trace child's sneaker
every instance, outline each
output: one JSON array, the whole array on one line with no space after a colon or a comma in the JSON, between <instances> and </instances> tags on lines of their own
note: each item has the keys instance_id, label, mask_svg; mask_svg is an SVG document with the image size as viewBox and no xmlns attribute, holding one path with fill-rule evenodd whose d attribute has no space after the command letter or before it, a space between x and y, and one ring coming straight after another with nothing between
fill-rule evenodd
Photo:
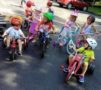
<instances>
[{"instance_id":1,"label":"child's sneaker","mask_svg":"<svg viewBox=\"0 0 101 90\"><path fill-rule=\"evenodd\" d=\"M80 83L84 83L84 76L79 76L79 81Z\"/></svg>"},{"instance_id":2,"label":"child's sneaker","mask_svg":"<svg viewBox=\"0 0 101 90\"><path fill-rule=\"evenodd\" d=\"M22 52L20 51L19 50L18 55L22 56Z\"/></svg>"}]
</instances>

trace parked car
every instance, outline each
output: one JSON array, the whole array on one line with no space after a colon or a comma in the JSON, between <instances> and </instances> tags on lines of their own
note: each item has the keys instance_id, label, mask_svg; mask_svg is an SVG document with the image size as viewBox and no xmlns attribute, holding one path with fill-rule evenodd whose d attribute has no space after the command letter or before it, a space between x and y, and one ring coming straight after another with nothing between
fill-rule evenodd
<instances>
[{"instance_id":1,"label":"parked car","mask_svg":"<svg viewBox=\"0 0 101 90\"><path fill-rule=\"evenodd\" d=\"M88 3L83 1L84 0L57 0L56 2L58 3L60 7L63 7L64 5L69 9L71 9L73 7L80 9L84 10L82 11L87 11L89 6L89 4Z\"/></svg>"}]
</instances>

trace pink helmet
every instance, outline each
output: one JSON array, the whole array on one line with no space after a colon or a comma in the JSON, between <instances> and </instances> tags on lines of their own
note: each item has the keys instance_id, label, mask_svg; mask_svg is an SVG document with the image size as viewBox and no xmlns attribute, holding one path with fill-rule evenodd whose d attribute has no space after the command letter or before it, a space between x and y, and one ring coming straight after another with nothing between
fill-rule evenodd
<instances>
[{"instance_id":1,"label":"pink helmet","mask_svg":"<svg viewBox=\"0 0 101 90\"><path fill-rule=\"evenodd\" d=\"M79 11L77 10L73 10L75 11L72 11L71 15L77 17L78 17L78 15Z\"/></svg>"}]
</instances>

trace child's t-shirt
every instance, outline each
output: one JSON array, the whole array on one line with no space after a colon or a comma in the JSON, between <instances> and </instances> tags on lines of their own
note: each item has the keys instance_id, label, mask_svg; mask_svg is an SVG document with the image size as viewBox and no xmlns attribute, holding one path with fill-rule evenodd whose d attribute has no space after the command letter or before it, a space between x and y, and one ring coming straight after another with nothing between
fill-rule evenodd
<instances>
[{"instance_id":1,"label":"child's t-shirt","mask_svg":"<svg viewBox=\"0 0 101 90\"><path fill-rule=\"evenodd\" d=\"M38 14L34 12L33 15L33 21L39 21L37 22L41 21L41 14L42 13Z\"/></svg>"},{"instance_id":2,"label":"child's t-shirt","mask_svg":"<svg viewBox=\"0 0 101 90\"><path fill-rule=\"evenodd\" d=\"M78 49L77 50L77 51L84 54L85 55L84 62L89 62L90 58L95 59L95 55L93 50L88 50L83 47L82 47Z\"/></svg>"},{"instance_id":3,"label":"child's t-shirt","mask_svg":"<svg viewBox=\"0 0 101 90\"><path fill-rule=\"evenodd\" d=\"M53 26L53 24L54 23L50 22L46 24L42 21L39 23L39 29L42 29L46 31L46 32L50 31Z\"/></svg>"},{"instance_id":4,"label":"child's t-shirt","mask_svg":"<svg viewBox=\"0 0 101 90\"><path fill-rule=\"evenodd\" d=\"M83 33L88 34L93 32L92 27L92 25L89 25L85 24L83 29Z\"/></svg>"},{"instance_id":5,"label":"child's t-shirt","mask_svg":"<svg viewBox=\"0 0 101 90\"><path fill-rule=\"evenodd\" d=\"M21 29L17 30L14 29L14 27L11 27L7 29L6 32L8 35L12 37L17 39L21 37L21 35L24 35Z\"/></svg>"},{"instance_id":6,"label":"child's t-shirt","mask_svg":"<svg viewBox=\"0 0 101 90\"><path fill-rule=\"evenodd\" d=\"M68 28L74 26L75 24L75 22L73 22L69 20L67 21L66 22L64 26Z\"/></svg>"}]
</instances>

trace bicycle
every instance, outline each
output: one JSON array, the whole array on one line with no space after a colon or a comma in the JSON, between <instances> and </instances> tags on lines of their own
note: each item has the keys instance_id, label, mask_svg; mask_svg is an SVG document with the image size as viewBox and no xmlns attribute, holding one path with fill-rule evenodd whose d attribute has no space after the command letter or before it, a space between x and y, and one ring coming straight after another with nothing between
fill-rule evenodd
<instances>
[{"instance_id":1,"label":"bicycle","mask_svg":"<svg viewBox=\"0 0 101 90\"><path fill-rule=\"evenodd\" d=\"M50 39L49 41L50 37L49 39L49 33L46 32L42 29L39 30L39 35L38 42L40 50L40 57L43 58L44 58L45 53L47 48L47 46L50 42L49 43Z\"/></svg>"},{"instance_id":2,"label":"bicycle","mask_svg":"<svg viewBox=\"0 0 101 90\"><path fill-rule=\"evenodd\" d=\"M79 33L79 28L75 26L74 27L69 27L69 28L62 27L62 28L58 36L58 39L56 41L54 41L53 46L56 47L57 44L60 47L66 46L70 40L70 42L73 41L72 37L74 34ZM73 35L72 34L73 34ZM72 39L72 40L71 39ZM66 49L67 50L67 49Z\"/></svg>"},{"instance_id":3,"label":"bicycle","mask_svg":"<svg viewBox=\"0 0 101 90\"><path fill-rule=\"evenodd\" d=\"M8 61L12 61L16 59L18 54L18 45L16 37L14 36L10 44L10 46L8 50L10 51L8 51L9 55L9 59L11 59ZM26 38L20 38L22 42L22 48L24 51L27 47ZM5 48L6 48L6 43L7 45L6 37L8 36L4 36L2 39L2 47Z\"/></svg>"}]
</instances>

